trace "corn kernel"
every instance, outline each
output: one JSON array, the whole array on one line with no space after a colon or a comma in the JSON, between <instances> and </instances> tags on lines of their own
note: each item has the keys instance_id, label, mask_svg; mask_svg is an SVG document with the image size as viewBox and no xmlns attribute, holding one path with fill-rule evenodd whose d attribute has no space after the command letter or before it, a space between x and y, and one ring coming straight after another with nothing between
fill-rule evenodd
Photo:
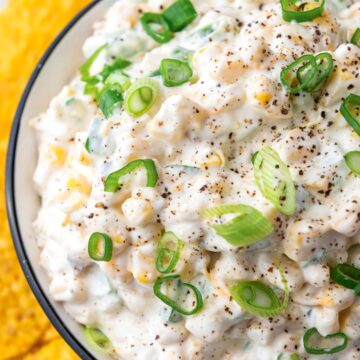
<instances>
[{"instance_id":1,"label":"corn kernel","mask_svg":"<svg viewBox=\"0 0 360 360\"><path fill-rule=\"evenodd\" d=\"M347 71L343 72L341 72L341 76L342 80L350 80L354 78L353 74L351 72Z\"/></svg>"},{"instance_id":2,"label":"corn kernel","mask_svg":"<svg viewBox=\"0 0 360 360\"><path fill-rule=\"evenodd\" d=\"M215 167L223 167L225 164L226 163L225 158L222 152L220 151L215 151L210 154L211 156L202 164L205 168L214 166Z\"/></svg>"},{"instance_id":3,"label":"corn kernel","mask_svg":"<svg viewBox=\"0 0 360 360\"><path fill-rule=\"evenodd\" d=\"M50 159L50 162L54 165L61 165L65 162L66 154L65 150L61 147L57 146L51 146L48 154Z\"/></svg>"},{"instance_id":4,"label":"corn kernel","mask_svg":"<svg viewBox=\"0 0 360 360\"><path fill-rule=\"evenodd\" d=\"M136 276L136 280L142 284L147 285L151 284L152 282L150 278L149 280L148 273L146 271L142 271Z\"/></svg>"},{"instance_id":5,"label":"corn kernel","mask_svg":"<svg viewBox=\"0 0 360 360\"><path fill-rule=\"evenodd\" d=\"M319 7L319 3L317 2L310 2L312 3L307 3L304 7L304 11L309 11L314 9L318 7Z\"/></svg>"},{"instance_id":6,"label":"corn kernel","mask_svg":"<svg viewBox=\"0 0 360 360\"><path fill-rule=\"evenodd\" d=\"M316 305L327 306L334 306L334 301L329 295L325 295L323 298L319 299L318 304Z\"/></svg>"},{"instance_id":7,"label":"corn kernel","mask_svg":"<svg viewBox=\"0 0 360 360\"><path fill-rule=\"evenodd\" d=\"M265 92L260 92L255 94L254 97L263 105L267 105L270 101L272 98L272 94L269 92L267 92L263 91Z\"/></svg>"},{"instance_id":8,"label":"corn kernel","mask_svg":"<svg viewBox=\"0 0 360 360\"><path fill-rule=\"evenodd\" d=\"M89 196L91 192L91 186L88 182L85 177L81 176L78 178L69 178L67 182L67 187L71 190L75 190L80 192L84 194Z\"/></svg>"}]
</instances>

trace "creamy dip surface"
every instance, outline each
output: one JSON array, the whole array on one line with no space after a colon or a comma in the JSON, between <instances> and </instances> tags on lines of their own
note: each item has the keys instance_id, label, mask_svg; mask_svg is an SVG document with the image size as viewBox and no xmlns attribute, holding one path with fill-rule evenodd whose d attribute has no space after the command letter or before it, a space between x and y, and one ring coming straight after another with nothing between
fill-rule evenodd
<instances>
[{"instance_id":1,"label":"creamy dip surface","mask_svg":"<svg viewBox=\"0 0 360 360\"><path fill-rule=\"evenodd\" d=\"M85 41L83 51L86 59L106 43L89 70L93 76L120 57L132 63L124 71L132 83L149 76L158 84L158 94L154 104L143 116L133 117L120 105L106 118L92 95L83 94L86 84L78 74L52 101L47 111L32 121L39 141L39 159L34 179L42 201L34 229L41 252L41 264L50 277L50 296L62 304L69 315L85 327L99 329L112 343L111 357L122 359L155 360L168 359L228 359L251 360L301 359L351 360L360 359L360 300L353 290L331 281L329 269L344 262L360 269L360 180L343 161L346 153L360 150L360 138L339 111L341 104L350 93L360 95L360 48L350 42L351 36L360 25L360 1L327 1L323 15L304 23L288 22L283 19L280 2L275 0L193 0L198 17L165 44L158 44L144 30L139 18L146 12L160 13L175 2L170 0L128 1L119 0L109 10L104 20L95 24L93 35ZM177 263L171 273L180 275L182 283L193 284L203 297L203 307L193 315L179 315L153 293L154 282L166 275L157 272L158 242L164 232L172 232L182 243ZM203 219L201 211L222 204L244 204L256 209L274 226L271 234L247 246L234 246L215 231L213 219ZM283 214L260 190L254 176L253 154L269 145L287 167L296 191L296 211L289 216ZM317 93L301 91L297 94L287 92L280 80L280 72L304 54L316 55L323 52L331 54L335 67ZM243 280L258 281L274 291L281 303L287 286L291 297L280 315L270 317L260 317L246 311L231 296L231 287ZM340 352L320 356L307 353L303 340L305 332L315 327L320 335L311 342L318 344L323 336L345 332L348 341L346 348ZM159 177L155 186L147 186L147 174L141 167L124 177L118 191L106 192L104 186L107 176L137 159L152 159ZM186 60L193 70L193 78L181 86L166 87L158 70L164 58ZM89 256L88 245L90 236L98 231L111 237L113 248L111 261L95 261ZM188 287L181 304L191 309L196 301ZM333 347L339 339L327 339L323 347ZM234 216L227 215L214 221L219 224Z\"/></svg>"}]
</instances>

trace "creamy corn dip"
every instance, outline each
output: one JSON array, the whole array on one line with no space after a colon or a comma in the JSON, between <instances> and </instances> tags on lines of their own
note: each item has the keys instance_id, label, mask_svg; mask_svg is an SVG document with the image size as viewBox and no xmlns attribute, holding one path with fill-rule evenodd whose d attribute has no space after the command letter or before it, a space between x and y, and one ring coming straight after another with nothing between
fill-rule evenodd
<instances>
[{"instance_id":1,"label":"creamy corn dip","mask_svg":"<svg viewBox=\"0 0 360 360\"><path fill-rule=\"evenodd\" d=\"M151 0L118 0L109 10L104 20L94 25L94 33L85 42L83 52L87 61L81 70L51 103L47 111L31 121L39 142L39 160L34 176L35 186L43 201L33 228L41 251L41 264L49 276L51 297L62 304L68 314L86 329L88 339L102 351L117 359L159 360L182 359L294 360L319 358L313 349L329 353L319 357L328 360L360 360L360 302L356 288L360 263L359 134L356 125L360 112L357 98L360 94L360 49L354 35L360 24L360 1L327 1L319 14L304 23L299 16L321 8L319 1L291 7L297 19L284 20L285 12L278 0L193 0L195 13L179 30L172 21L181 18L181 13L165 14L175 1ZM347 263L354 272L355 285L346 281L340 265ZM156 13L163 25L145 24L146 13ZM300 60L298 68L293 71L288 67ZM223 205L234 205L229 212Z\"/></svg>"}]
</instances>

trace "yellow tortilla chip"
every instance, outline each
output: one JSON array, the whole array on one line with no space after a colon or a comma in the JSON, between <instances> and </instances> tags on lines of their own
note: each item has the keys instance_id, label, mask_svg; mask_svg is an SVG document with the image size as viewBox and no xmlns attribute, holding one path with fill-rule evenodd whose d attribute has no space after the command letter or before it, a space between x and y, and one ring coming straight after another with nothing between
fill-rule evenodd
<instances>
[{"instance_id":1,"label":"yellow tortilla chip","mask_svg":"<svg viewBox=\"0 0 360 360\"><path fill-rule=\"evenodd\" d=\"M48 46L59 32L81 8L88 4L91 0L10 0L4 10L0 10L0 47L2 55L0 63L0 230L0 249L1 253L0 270L0 347L1 359L25 359L27 353L30 359L73 359L77 358L52 327L32 294L22 273L16 257L6 219L4 174L6 150L10 128L14 114L24 88L36 64Z\"/></svg>"}]
</instances>

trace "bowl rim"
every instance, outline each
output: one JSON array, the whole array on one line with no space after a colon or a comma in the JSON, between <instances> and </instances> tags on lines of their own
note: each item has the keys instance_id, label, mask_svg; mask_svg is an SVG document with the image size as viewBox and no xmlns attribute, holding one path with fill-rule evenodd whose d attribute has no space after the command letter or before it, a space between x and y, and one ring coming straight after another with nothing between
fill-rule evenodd
<instances>
[{"instance_id":1,"label":"bowl rim","mask_svg":"<svg viewBox=\"0 0 360 360\"><path fill-rule=\"evenodd\" d=\"M92 0L89 4L82 9L63 29L47 49L39 61L28 82L22 95L14 117L11 129L7 151L6 159L5 182L6 204L8 221L17 256L23 272L28 283L39 304L52 324L67 343L83 360L96 360L91 354L68 328L55 309L43 291L39 281L31 264L24 245L19 226L15 198L15 163L18 137L21 121L27 101L32 89L36 82L38 77L41 72L43 67L49 59L53 52L63 39L68 32L75 26L80 19L102 0Z\"/></svg>"}]
</instances>

